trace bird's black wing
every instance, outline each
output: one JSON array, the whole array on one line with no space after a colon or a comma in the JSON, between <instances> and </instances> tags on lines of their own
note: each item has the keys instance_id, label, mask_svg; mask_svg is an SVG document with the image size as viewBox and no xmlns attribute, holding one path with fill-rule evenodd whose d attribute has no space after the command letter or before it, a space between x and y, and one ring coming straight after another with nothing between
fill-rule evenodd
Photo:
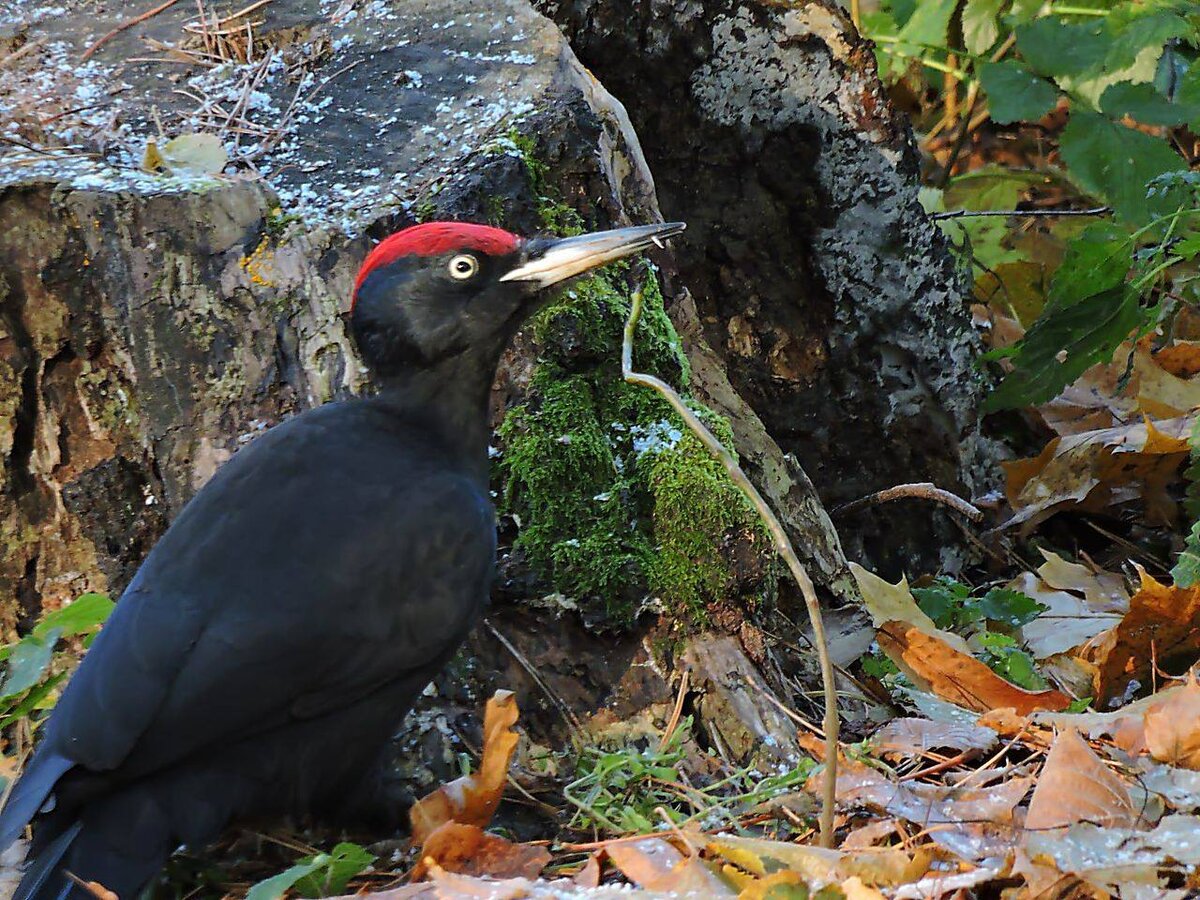
<instances>
[{"instance_id":1,"label":"bird's black wing","mask_svg":"<svg viewBox=\"0 0 1200 900\"><path fill-rule=\"evenodd\" d=\"M495 542L492 507L479 486L450 467L438 447L425 445L366 403L319 409L273 430L233 458L187 507L150 554L72 680L54 712L41 753L126 781L160 770L213 746L222 746L361 699L394 679L411 678L459 644L486 599Z\"/></svg>"}]
</instances>

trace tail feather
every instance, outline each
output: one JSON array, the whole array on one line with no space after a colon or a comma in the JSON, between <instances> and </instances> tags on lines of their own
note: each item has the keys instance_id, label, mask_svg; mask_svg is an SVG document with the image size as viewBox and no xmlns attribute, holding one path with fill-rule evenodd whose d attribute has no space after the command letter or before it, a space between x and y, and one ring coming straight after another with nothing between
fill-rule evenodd
<instances>
[{"instance_id":1,"label":"tail feather","mask_svg":"<svg viewBox=\"0 0 1200 900\"><path fill-rule=\"evenodd\" d=\"M63 861L82 828L82 823L76 822L46 845L31 859L11 900L58 900L69 896L75 883L65 875Z\"/></svg>"},{"instance_id":2,"label":"tail feather","mask_svg":"<svg viewBox=\"0 0 1200 900\"><path fill-rule=\"evenodd\" d=\"M26 870L12 900L92 900L90 892L70 876L75 876L83 882L96 882L125 900L136 897L162 867L172 849L168 842L171 829L153 791L142 784L90 800L85 809L69 813L73 819L61 829L53 813L35 824L35 835Z\"/></svg>"},{"instance_id":3,"label":"tail feather","mask_svg":"<svg viewBox=\"0 0 1200 900\"><path fill-rule=\"evenodd\" d=\"M0 815L0 852L12 845L45 804L59 780L75 763L56 753L36 753L26 770L17 781Z\"/></svg>"}]
</instances>

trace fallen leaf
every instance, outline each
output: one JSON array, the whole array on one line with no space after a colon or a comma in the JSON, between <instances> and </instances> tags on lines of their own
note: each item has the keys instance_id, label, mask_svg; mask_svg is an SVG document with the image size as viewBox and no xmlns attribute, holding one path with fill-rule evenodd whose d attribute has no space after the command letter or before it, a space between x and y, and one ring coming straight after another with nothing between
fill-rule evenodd
<instances>
[{"instance_id":1,"label":"fallen leaf","mask_svg":"<svg viewBox=\"0 0 1200 900\"><path fill-rule=\"evenodd\" d=\"M961 652L970 654L966 641L959 636L939 629L930 617L920 609L910 591L906 578L901 578L900 582L894 585L870 572L854 562L850 562L849 566L854 576L866 607L877 629L889 621L900 621L917 628L927 634L934 635Z\"/></svg>"},{"instance_id":2,"label":"fallen leaf","mask_svg":"<svg viewBox=\"0 0 1200 900\"><path fill-rule=\"evenodd\" d=\"M169 174L213 175L221 173L228 162L228 155L222 142L217 135L205 133L185 133L167 142L160 147L153 141L148 142L142 164L148 171L164 170Z\"/></svg>"},{"instance_id":3,"label":"fallen leaf","mask_svg":"<svg viewBox=\"0 0 1200 900\"><path fill-rule=\"evenodd\" d=\"M599 885L601 876L601 868L597 853L592 853L582 868L572 876L572 882L576 885L586 888L594 888Z\"/></svg>"},{"instance_id":4,"label":"fallen leaf","mask_svg":"<svg viewBox=\"0 0 1200 900\"><path fill-rule=\"evenodd\" d=\"M444 823L426 838L422 846L420 859L409 877L416 882L422 880L434 865L447 872L504 879L517 877L535 878L551 860L551 855L544 846L514 843L498 836L484 832L480 827L451 821Z\"/></svg>"},{"instance_id":5,"label":"fallen leaf","mask_svg":"<svg viewBox=\"0 0 1200 900\"><path fill-rule=\"evenodd\" d=\"M1177 812L1192 812L1200 808L1200 772L1156 763L1143 757L1137 761L1139 767L1138 781L1150 794L1161 798L1164 802Z\"/></svg>"},{"instance_id":6,"label":"fallen leaf","mask_svg":"<svg viewBox=\"0 0 1200 900\"><path fill-rule=\"evenodd\" d=\"M1161 899L1170 895L1162 889L1164 875L1173 871L1181 881L1193 874L1200 861L1200 818L1176 815L1164 818L1152 831L1140 831L1113 825L1101 826L1091 822L1080 822L1064 830L1029 834L1026 850L1036 861L1053 863L1060 872L1082 878L1090 884L1115 892L1118 897L1132 896L1115 888L1119 885L1134 884L1154 888L1141 895ZM1195 896L1194 892L1186 891L1176 896Z\"/></svg>"},{"instance_id":7,"label":"fallen leaf","mask_svg":"<svg viewBox=\"0 0 1200 900\"><path fill-rule=\"evenodd\" d=\"M1145 744L1151 756L1156 760L1191 770L1200 770L1200 686L1192 673L1183 687L1149 709L1145 716Z\"/></svg>"},{"instance_id":8,"label":"fallen leaf","mask_svg":"<svg viewBox=\"0 0 1200 900\"><path fill-rule=\"evenodd\" d=\"M1118 828L1133 828L1141 819L1133 803L1126 785L1091 749L1074 728L1068 728L1060 732L1052 745L1031 798L1024 828L1029 834L1064 828L1079 822L1090 822Z\"/></svg>"},{"instance_id":9,"label":"fallen leaf","mask_svg":"<svg viewBox=\"0 0 1200 900\"><path fill-rule=\"evenodd\" d=\"M686 856L668 842L659 838L647 838L636 841L612 841L605 846L605 851L615 866L637 886L653 891L672 891L685 895L689 893L709 897L730 897L735 895L696 855Z\"/></svg>"},{"instance_id":10,"label":"fallen leaf","mask_svg":"<svg viewBox=\"0 0 1200 900\"><path fill-rule=\"evenodd\" d=\"M892 900L938 900L949 895L958 898L974 896L972 888L992 882L1005 874L1004 869L980 866L970 871L953 874L941 873L930 874L917 881L897 887L891 894Z\"/></svg>"},{"instance_id":11,"label":"fallen leaf","mask_svg":"<svg viewBox=\"0 0 1200 900\"><path fill-rule=\"evenodd\" d=\"M997 741L996 733L988 728L972 725L952 724L914 718L897 718L887 723L871 737L870 743L875 752L897 754L904 756L920 756L934 749L975 750L980 751L990 749Z\"/></svg>"},{"instance_id":12,"label":"fallen leaf","mask_svg":"<svg viewBox=\"0 0 1200 900\"><path fill-rule=\"evenodd\" d=\"M1141 496L1145 503L1150 524L1170 524L1175 510L1165 488L1189 453L1187 438L1195 418L1190 416L1155 422L1146 417L1140 422L1053 439L1037 457L1002 463L1007 479L1006 493L1013 513L1005 526L1022 525L1025 531L1054 513L1070 506L1097 513L1114 504Z\"/></svg>"},{"instance_id":13,"label":"fallen leaf","mask_svg":"<svg viewBox=\"0 0 1200 900\"><path fill-rule=\"evenodd\" d=\"M841 882L840 889L847 900L886 900L885 895L875 888L867 885L858 876L854 876Z\"/></svg>"},{"instance_id":14,"label":"fallen leaf","mask_svg":"<svg viewBox=\"0 0 1200 900\"><path fill-rule=\"evenodd\" d=\"M1034 784L1033 777L1010 778L999 786L978 789L945 787L914 781L897 782L868 766L856 762L840 767L837 782L837 797L840 803L867 807L877 812L905 819L923 830L929 829L929 838L967 862L1003 856L1015 846L1017 837L1013 811ZM903 881L912 881L919 874Z\"/></svg>"},{"instance_id":15,"label":"fallen leaf","mask_svg":"<svg viewBox=\"0 0 1200 900\"><path fill-rule=\"evenodd\" d=\"M952 647L946 642L905 623L896 621L886 623L876 634L881 649L920 687L929 689L940 696L964 707L980 712L1009 707L1024 715L1037 710L1062 710L1070 704L1070 698L1056 690L1027 691L1006 681L977 659Z\"/></svg>"},{"instance_id":16,"label":"fallen leaf","mask_svg":"<svg viewBox=\"0 0 1200 900\"><path fill-rule=\"evenodd\" d=\"M895 885L914 880L929 870L930 856L921 850L911 855L898 848L873 848L851 853L788 842L721 834L709 840L707 850L723 857L742 869L762 878L784 867L797 875L811 887L819 887L857 876L872 885Z\"/></svg>"},{"instance_id":17,"label":"fallen leaf","mask_svg":"<svg viewBox=\"0 0 1200 900\"><path fill-rule=\"evenodd\" d=\"M488 702L485 713L483 754L479 770L442 786L419 800L409 811L413 844L422 844L442 824L452 821L484 827L489 823L501 799L511 758L518 742L518 734L511 729L518 719L519 712L514 693L499 689Z\"/></svg>"},{"instance_id":18,"label":"fallen leaf","mask_svg":"<svg viewBox=\"0 0 1200 900\"><path fill-rule=\"evenodd\" d=\"M1098 612L1090 607L1086 599L1065 591L1055 590L1032 573L1023 573L1007 585L1011 589L1018 590L1045 606L1045 610L1021 627L1021 643L1035 659L1042 660L1080 647L1120 622L1121 613Z\"/></svg>"},{"instance_id":19,"label":"fallen leaf","mask_svg":"<svg viewBox=\"0 0 1200 900\"><path fill-rule=\"evenodd\" d=\"M1154 360L1164 371L1183 379L1189 379L1200 373L1200 342L1194 341L1177 341L1172 345L1161 349L1153 353Z\"/></svg>"},{"instance_id":20,"label":"fallen leaf","mask_svg":"<svg viewBox=\"0 0 1200 900\"><path fill-rule=\"evenodd\" d=\"M1123 575L1088 564L1071 562L1048 550L1040 549L1045 562L1037 570L1038 577L1052 588L1082 594L1090 607L1098 612L1116 612L1123 613L1128 609L1130 594Z\"/></svg>"},{"instance_id":21,"label":"fallen leaf","mask_svg":"<svg viewBox=\"0 0 1200 900\"><path fill-rule=\"evenodd\" d=\"M1097 668L1095 691L1098 707L1107 707L1114 698L1122 697L1129 691L1149 684L1154 662L1161 668L1186 668L1200 656L1200 587L1182 588L1161 584L1140 567L1141 586L1131 599L1129 610L1118 625L1096 641L1088 656Z\"/></svg>"},{"instance_id":22,"label":"fallen leaf","mask_svg":"<svg viewBox=\"0 0 1200 900\"><path fill-rule=\"evenodd\" d=\"M988 728L1007 738L1014 738L1023 733L1027 733L1030 721L1029 717L1018 715L1014 708L1002 708L989 711L980 716L976 722L979 726Z\"/></svg>"},{"instance_id":23,"label":"fallen leaf","mask_svg":"<svg viewBox=\"0 0 1200 900\"><path fill-rule=\"evenodd\" d=\"M1163 367L1161 361L1165 358L1139 349L1134 356L1134 371L1138 378L1137 397L1139 409L1148 416L1165 419L1186 414L1200 405L1200 379L1179 377Z\"/></svg>"}]
</instances>

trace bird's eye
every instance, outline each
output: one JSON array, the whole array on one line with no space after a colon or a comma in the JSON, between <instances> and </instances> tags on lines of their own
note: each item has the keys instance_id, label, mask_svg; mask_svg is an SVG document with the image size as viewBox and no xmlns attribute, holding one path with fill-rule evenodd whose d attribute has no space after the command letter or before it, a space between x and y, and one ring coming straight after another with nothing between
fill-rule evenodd
<instances>
[{"instance_id":1,"label":"bird's eye","mask_svg":"<svg viewBox=\"0 0 1200 900\"><path fill-rule=\"evenodd\" d=\"M452 277L459 280L464 280L472 277L479 271L479 263L475 256L467 254L463 254L453 257L450 261L448 267L449 272Z\"/></svg>"}]
</instances>

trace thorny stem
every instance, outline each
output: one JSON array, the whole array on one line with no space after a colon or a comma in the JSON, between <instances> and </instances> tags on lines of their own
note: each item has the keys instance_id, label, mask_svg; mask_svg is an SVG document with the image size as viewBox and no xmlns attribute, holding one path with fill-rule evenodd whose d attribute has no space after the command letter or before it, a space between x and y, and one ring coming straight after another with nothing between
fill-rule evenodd
<instances>
[{"instance_id":1,"label":"thorny stem","mask_svg":"<svg viewBox=\"0 0 1200 900\"><path fill-rule=\"evenodd\" d=\"M836 789L836 775L839 741L839 720L834 669L829 653L819 602L812 582L800 561L780 521L730 453L668 384L655 376L634 371L632 359L634 334L642 311L643 293L640 288L633 293L629 315L625 325L622 352L622 374L626 382L651 388L663 396L710 453L721 462L732 480L748 498L768 528L777 551L784 560L802 593L810 620L821 669L824 695L825 769L820 820L820 845L827 848L832 847Z\"/></svg>"}]
</instances>

